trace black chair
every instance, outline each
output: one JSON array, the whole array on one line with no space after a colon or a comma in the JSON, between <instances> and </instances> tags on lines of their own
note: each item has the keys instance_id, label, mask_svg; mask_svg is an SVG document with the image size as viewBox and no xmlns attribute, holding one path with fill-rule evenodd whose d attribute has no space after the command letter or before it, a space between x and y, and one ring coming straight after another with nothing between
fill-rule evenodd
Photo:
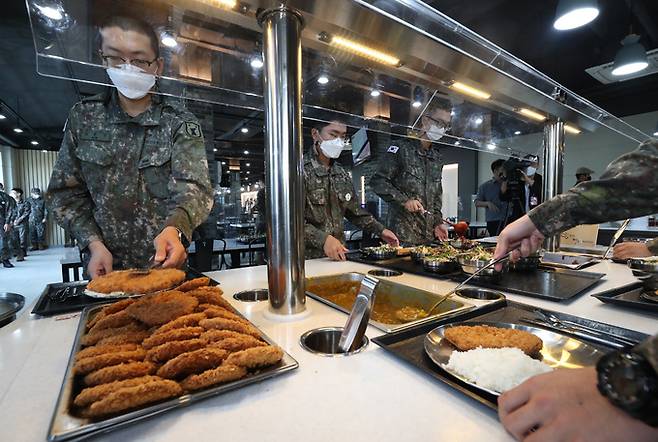
<instances>
[{"instance_id":1,"label":"black chair","mask_svg":"<svg viewBox=\"0 0 658 442\"><path fill-rule=\"evenodd\" d=\"M195 251L193 267L197 270L201 272L210 271L212 268L213 244L213 239L202 239L195 241Z\"/></svg>"}]
</instances>

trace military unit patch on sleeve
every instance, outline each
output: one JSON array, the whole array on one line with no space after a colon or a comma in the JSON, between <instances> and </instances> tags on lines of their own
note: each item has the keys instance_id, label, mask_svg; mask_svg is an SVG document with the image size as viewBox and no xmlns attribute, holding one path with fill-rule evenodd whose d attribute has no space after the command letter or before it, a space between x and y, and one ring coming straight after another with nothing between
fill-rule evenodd
<instances>
[{"instance_id":1,"label":"military unit patch on sleeve","mask_svg":"<svg viewBox=\"0 0 658 442\"><path fill-rule=\"evenodd\" d=\"M195 122L185 122L185 129L188 136L196 138L201 138L202 136L201 128L199 124Z\"/></svg>"},{"instance_id":2,"label":"military unit patch on sleeve","mask_svg":"<svg viewBox=\"0 0 658 442\"><path fill-rule=\"evenodd\" d=\"M392 153L397 153L399 149L399 147L397 146L390 146L387 151L387 152Z\"/></svg>"}]
</instances>

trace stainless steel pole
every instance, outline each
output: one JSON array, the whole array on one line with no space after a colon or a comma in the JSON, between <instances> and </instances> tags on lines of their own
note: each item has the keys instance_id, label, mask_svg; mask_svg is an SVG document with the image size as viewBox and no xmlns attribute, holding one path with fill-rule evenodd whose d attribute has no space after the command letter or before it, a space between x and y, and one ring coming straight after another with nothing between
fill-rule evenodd
<instances>
[{"instance_id":1,"label":"stainless steel pole","mask_svg":"<svg viewBox=\"0 0 658 442\"><path fill-rule=\"evenodd\" d=\"M303 149L301 105L302 83L301 45L302 17L282 4L277 8L264 11L259 17L263 33L265 129L266 151L266 195L268 270L270 313L283 316L299 314L305 311L304 271L304 224Z\"/></svg>"},{"instance_id":2,"label":"stainless steel pole","mask_svg":"<svg viewBox=\"0 0 658 442\"><path fill-rule=\"evenodd\" d=\"M544 161L543 165L545 174L544 178L543 201L547 201L562 192L563 171L564 159L564 123L558 119L547 122L544 128ZM553 252L559 250L560 242L560 236L546 238L545 245L546 250Z\"/></svg>"}]
</instances>

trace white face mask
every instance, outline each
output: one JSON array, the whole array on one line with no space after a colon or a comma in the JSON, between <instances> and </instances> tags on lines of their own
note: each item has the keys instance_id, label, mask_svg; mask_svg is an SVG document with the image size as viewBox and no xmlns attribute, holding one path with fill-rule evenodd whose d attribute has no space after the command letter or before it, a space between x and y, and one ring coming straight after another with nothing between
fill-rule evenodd
<instances>
[{"instance_id":1,"label":"white face mask","mask_svg":"<svg viewBox=\"0 0 658 442\"><path fill-rule=\"evenodd\" d=\"M120 93L128 99L142 99L151 89L155 83L155 75L147 73L143 70L130 64L122 64L115 67L109 67L106 69L109 77Z\"/></svg>"},{"instance_id":2,"label":"white face mask","mask_svg":"<svg viewBox=\"0 0 658 442\"><path fill-rule=\"evenodd\" d=\"M322 140L320 145L320 149L324 155L326 155L328 158L335 159L339 157L345 145L345 144L342 138L335 138L331 140Z\"/></svg>"},{"instance_id":3,"label":"white face mask","mask_svg":"<svg viewBox=\"0 0 658 442\"><path fill-rule=\"evenodd\" d=\"M526 175L529 176L534 176L537 170L535 167L529 166L526 170Z\"/></svg>"},{"instance_id":4,"label":"white face mask","mask_svg":"<svg viewBox=\"0 0 658 442\"><path fill-rule=\"evenodd\" d=\"M441 128L434 124L432 124L428 130L426 132L428 138L432 141L437 141L441 138L442 138L446 131L446 129L445 128Z\"/></svg>"}]
</instances>

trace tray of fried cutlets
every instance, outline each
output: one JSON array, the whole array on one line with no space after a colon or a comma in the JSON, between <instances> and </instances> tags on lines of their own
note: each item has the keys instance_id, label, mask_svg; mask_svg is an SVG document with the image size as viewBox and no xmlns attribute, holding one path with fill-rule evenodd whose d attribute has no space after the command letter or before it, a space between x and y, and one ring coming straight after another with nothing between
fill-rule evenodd
<instances>
[{"instance_id":1,"label":"tray of fried cutlets","mask_svg":"<svg viewBox=\"0 0 658 442\"><path fill-rule=\"evenodd\" d=\"M616 342L604 342L598 332L637 343L647 337L642 333L562 313L554 312L507 300L456 316L374 338L373 341L395 357L411 365L423 373L432 377L491 408L497 408L497 398L501 393L517 386L530 377L558 369L571 369L595 366L600 357L612 350L620 348ZM577 336L566 330L560 330L555 327L536 325L549 314L562 321L591 329L591 336L580 332Z\"/></svg>"},{"instance_id":2,"label":"tray of fried cutlets","mask_svg":"<svg viewBox=\"0 0 658 442\"><path fill-rule=\"evenodd\" d=\"M224 299L219 286L208 286L208 278L199 278L169 291L164 291L137 298L123 299L110 304L88 307L83 311L57 404L50 426L48 440L57 441L82 438L121 427L145 418L285 373L298 367L298 363L238 312Z\"/></svg>"}]
</instances>

